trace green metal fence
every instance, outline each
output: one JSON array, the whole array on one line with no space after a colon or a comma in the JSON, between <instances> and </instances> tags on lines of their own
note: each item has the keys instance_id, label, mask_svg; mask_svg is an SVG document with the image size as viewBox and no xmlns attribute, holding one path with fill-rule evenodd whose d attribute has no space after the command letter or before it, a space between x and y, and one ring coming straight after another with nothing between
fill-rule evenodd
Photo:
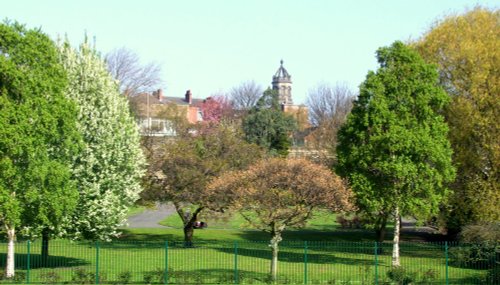
<instances>
[{"instance_id":1,"label":"green metal fence","mask_svg":"<svg viewBox=\"0 0 500 285\"><path fill-rule=\"evenodd\" d=\"M50 241L48 258L42 258L41 253L42 246L40 241L17 242L15 258L16 276L8 280L0 269L0 283L39 284L255 284L272 283L272 279L268 274L270 270L271 250L266 242L197 242L188 247L182 242L75 242L64 240ZM303 241L299 242L282 242L280 245L277 284L499 284L499 253L494 251L497 246L485 245L467 245L455 243L401 243L401 264L404 271L391 271L392 243L333 242ZM5 269L7 243L0 243L0 266Z\"/></svg>"}]
</instances>

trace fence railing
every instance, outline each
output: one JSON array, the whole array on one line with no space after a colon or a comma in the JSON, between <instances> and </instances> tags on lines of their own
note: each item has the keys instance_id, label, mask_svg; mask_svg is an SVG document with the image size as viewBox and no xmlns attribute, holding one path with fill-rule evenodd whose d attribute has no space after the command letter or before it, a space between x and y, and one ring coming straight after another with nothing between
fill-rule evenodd
<instances>
[{"instance_id":1,"label":"fence railing","mask_svg":"<svg viewBox=\"0 0 500 285\"><path fill-rule=\"evenodd\" d=\"M125 242L121 241L107 242L75 242L64 240L54 240L49 243L48 256L41 256L42 246L40 241L16 242L15 265L17 274L12 278L6 279L3 269L0 269L0 283L41 284L255 284L272 283L272 279L269 275L271 258L271 249L266 242L196 242L191 246L187 246L182 242ZM461 244L455 243L401 243L401 270L391 270L392 243L381 243L300 241L280 243L277 284L499 284L499 253L495 251L496 245ZM7 244L0 243L0 266L5 269Z\"/></svg>"}]
</instances>

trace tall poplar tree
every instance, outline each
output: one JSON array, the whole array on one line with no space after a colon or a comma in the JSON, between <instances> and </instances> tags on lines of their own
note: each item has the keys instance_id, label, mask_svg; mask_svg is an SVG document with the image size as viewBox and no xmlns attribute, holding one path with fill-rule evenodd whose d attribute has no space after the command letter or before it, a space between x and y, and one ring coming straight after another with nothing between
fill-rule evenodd
<instances>
[{"instance_id":1,"label":"tall poplar tree","mask_svg":"<svg viewBox=\"0 0 500 285\"><path fill-rule=\"evenodd\" d=\"M105 240L118 234L117 228L125 223L128 208L138 199L141 191L140 181L143 171L144 160L140 147L140 139L137 126L131 115L125 98L120 95L117 84L108 71L104 62L96 51L85 42L76 51L66 42L59 47L61 61L68 75L69 85L66 91L66 97L75 101L79 108L78 122L77 127L83 135L84 149L77 158L73 170L79 189L79 198L75 213L69 222L70 232L78 238Z\"/></svg>"},{"instance_id":2,"label":"tall poplar tree","mask_svg":"<svg viewBox=\"0 0 500 285\"><path fill-rule=\"evenodd\" d=\"M355 194L359 208L368 214L389 213L394 217L394 229L393 266L399 266L399 232L401 215L412 215L418 217L426 217L435 212L447 193L446 183L453 180L455 172L451 162L452 151L447 136L448 129L443 117L440 113L450 99L438 85L438 73L433 65L426 64L418 54L400 42L395 42L392 46L381 48L376 52L380 66L377 72L370 72L360 88L360 94L354 105L351 113L339 133L339 144L337 148L338 160L337 171L343 176L347 177Z\"/></svg>"},{"instance_id":3,"label":"tall poplar tree","mask_svg":"<svg viewBox=\"0 0 500 285\"><path fill-rule=\"evenodd\" d=\"M78 195L75 182L71 180L71 164L74 155L78 152L81 138L76 127L77 110L74 103L66 99L63 93L67 83L65 72L59 63L55 44L39 30L29 30L19 24L0 23L0 226L7 232L8 246L6 268L6 277L14 277L14 242L17 231L22 230L25 234L36 235L43 229L49 229L53 232L60 232L65 218L72 212L75 207Z\"/></svg>"}]
</instances>

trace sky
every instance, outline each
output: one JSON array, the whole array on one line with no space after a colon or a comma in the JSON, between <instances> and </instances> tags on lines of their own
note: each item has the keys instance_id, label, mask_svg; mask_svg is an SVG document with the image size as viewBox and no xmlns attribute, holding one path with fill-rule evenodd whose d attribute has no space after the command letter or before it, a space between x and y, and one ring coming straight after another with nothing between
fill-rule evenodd
<instances>
[{"instance_id":1,"label":"sky","mask_svg":"<svg viewBox=\"0 0 500 285\"><path fill-rule=\"evenodd\" d=\"M439 20L448 15L459 14L478 5L489 8L499 9L500 1L430 0L350 0L252 0L192 0L188 1L148 0L79 0L0 0L0 19L16 20L30 28L40 28L53 39L67 36L74 47L83 41L85 34L95 41L95 46L103 55L117 48L125 47L137 53L144 64L154 61L161 64L164 96L182 97L189 88L195 98L205 98L215 94L226 93L243 82L253 80L264 88L269 87L282 59L285 67L292 77L292 95L295 104L305 103L308 93L320 84L345 84L355 93L369 70L376 70L377 64L375 53L379 47L391 45L396 40L406 41L418 39Z\"/></svg>"}]
</instances>

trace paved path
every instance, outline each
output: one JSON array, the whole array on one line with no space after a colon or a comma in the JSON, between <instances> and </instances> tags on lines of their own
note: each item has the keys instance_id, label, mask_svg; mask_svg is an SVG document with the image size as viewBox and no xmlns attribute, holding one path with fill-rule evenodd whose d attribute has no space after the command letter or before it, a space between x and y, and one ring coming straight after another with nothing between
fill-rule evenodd
<instances>
[{"instance_id":1,"label":"paved path","mask_svg":"<svg viewBox=\"0 0 500 285\"><path fill-rule=\"evenodd\" d=\"M175 207L171 204L160 204L154 209L148 209L143 212L136 215L130 216L128 219L129 228L165 228L165 226L160 225L159 222L164 219L170 215L175 214Z\"/></svg>"}]
</instances>

